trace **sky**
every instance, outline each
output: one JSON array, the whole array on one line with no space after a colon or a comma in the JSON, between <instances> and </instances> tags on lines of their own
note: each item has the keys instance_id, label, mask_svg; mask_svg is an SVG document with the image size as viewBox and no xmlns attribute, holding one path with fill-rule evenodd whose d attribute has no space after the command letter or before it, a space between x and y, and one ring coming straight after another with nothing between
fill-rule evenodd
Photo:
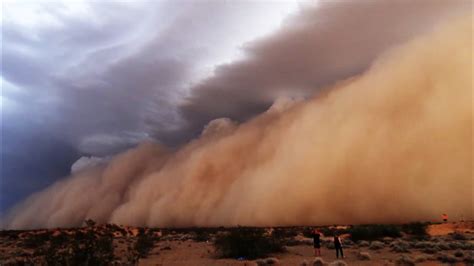
<instances>
[{"instance_id":1,"label":"sky","mask_svg":"<svg viewBox=\"0 0 474 266\"><path fill-rule=\"evenodd\" d=\"M169 147L178 147L198 135L209 121L223 117L240 122L247 120L264 111L279 98L303 98L319 93L323 87L341 79L362 73L374 59L386 50L430 29L447 18L470 8L470 1L420 0L310 1L42 1L2 1L1 124L1 176L0 211L4 211L23 198L68 175L75 161L87 164L95 158L107 158L147 140L153 140Z\"/></svg>"}]
</instances>

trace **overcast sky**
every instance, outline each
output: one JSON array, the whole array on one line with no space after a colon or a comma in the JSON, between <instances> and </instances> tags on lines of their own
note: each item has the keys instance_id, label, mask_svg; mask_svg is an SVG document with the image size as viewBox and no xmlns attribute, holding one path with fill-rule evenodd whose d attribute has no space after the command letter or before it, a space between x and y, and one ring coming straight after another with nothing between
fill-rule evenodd
<instances>
[{"instance_id":1,"label":"overcast sky","mask_svg":"<svg viewBox=\"0 0 474 266\"><path fill-rule=\"evenodd\" d=\"M265 110L279 97L306 97L316 93L320 87L363 71L375 57L390 47L428 30L448 16L471 8L469 0L409 0L315 1L138 1L7 1L2 2L1 126L2 130L0 211L28 195L69 174L72 164L82 156L105 157L124 150L146 139L152 139L170 146L178 146L196 136L210 120L221 117L243 121Z\"/></svg>"}]
</instances>

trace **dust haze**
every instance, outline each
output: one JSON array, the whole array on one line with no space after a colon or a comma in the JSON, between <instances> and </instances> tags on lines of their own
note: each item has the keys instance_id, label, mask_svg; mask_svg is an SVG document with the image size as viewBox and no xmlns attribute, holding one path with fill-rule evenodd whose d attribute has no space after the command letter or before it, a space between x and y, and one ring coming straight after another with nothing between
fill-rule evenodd
<instances>
[{"instance_id":1,"label":"dust haze","mask_svg":"<svg viewBox=\"0 0 474 266\"><path fill-rule=\"evenodd\" d=\"M390 223L437 219L444 211L452 217L473 218L472 148L472 100L472 16L465 16L438 28L432 32L386 52L363 74L337 83L311 99L280 99L266 112L243 124L224 118L212 121L198 138L178 149L169 149L157 143L148 142L121 154L109 161L79 172L30 197L10 211L3 219L3 228L67 227L80 225L86 217L102 222L142 226L221 226L252 225L257 226L323 224Z\"/></svg>"}]
</instances>

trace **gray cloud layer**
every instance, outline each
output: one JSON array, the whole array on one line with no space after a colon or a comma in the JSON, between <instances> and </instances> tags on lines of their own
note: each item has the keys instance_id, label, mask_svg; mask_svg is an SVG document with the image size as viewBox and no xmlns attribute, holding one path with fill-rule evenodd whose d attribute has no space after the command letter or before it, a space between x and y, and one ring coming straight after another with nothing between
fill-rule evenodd
<instances>
[{"instance_id":1,"label":"gray cloud layer","mask_svg":"<svg viewBox=\"0 0 474 266\"><path fill-rule=\"evenodd\" d=\"M103 156L119 152L149 138L154 138L174 146L185 138L186 133L179 134L177 130L184 124L176 109L178 100L187 92L188 83L202 75L203 69L227 57L246 36L246 29L253 23L268 24L261 15L265 10L265 4L239 3L155 1L113 2L101 3L90 1L62 4L57 1L42 2L34 3L5 3L3 12L4 16L2 27L2 130L2 153L3 159L1 200L3 209L18 199L67 174L72 164L81 154ZM31 155L41 151L40 142L51 143L48 154L41 152L36 159ZM60 168L50 155L51 153L63 154ZM41 180L42 186L21 185L36 183ZM282 3L274 12L283 8Z\"/></svg>"}]
</instances>

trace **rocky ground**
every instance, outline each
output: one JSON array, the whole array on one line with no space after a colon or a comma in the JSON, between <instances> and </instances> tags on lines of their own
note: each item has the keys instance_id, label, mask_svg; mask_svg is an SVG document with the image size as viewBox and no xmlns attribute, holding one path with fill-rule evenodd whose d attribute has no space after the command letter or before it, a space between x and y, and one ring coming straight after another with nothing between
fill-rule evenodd
<instances>
[{"instance_id":1,"label":"rocky ground","mask_svg":"<svg viewBox=\"0 0 474 266\"><path fill-rule=\"evenodd\" d=\"M128 227L108 224L104 225L90 224L79 228L18 231L0 231L0 265L151 265L269 265L273 264L288 265L445 265L474 265L474 222L460 222L456 223L431 224L426 227L427 235L423 236L402 232L399 237L380 237L376 239L352 241L354 236L348 233L344 234L346 227L320 227L321 231L328 235L336 229L343 233L345 258L337 261L334 248L330 236L322 238L321 258L314 259L312 241L309 237L310 227L264 228L265 235L271 238L278 238L285 251L267 255L259 259L251 259L243 257L223 259L213 243L218 235L225 235L228 231L237 229L217 228L166 229Z\"/></svg>"}]
</instances>

